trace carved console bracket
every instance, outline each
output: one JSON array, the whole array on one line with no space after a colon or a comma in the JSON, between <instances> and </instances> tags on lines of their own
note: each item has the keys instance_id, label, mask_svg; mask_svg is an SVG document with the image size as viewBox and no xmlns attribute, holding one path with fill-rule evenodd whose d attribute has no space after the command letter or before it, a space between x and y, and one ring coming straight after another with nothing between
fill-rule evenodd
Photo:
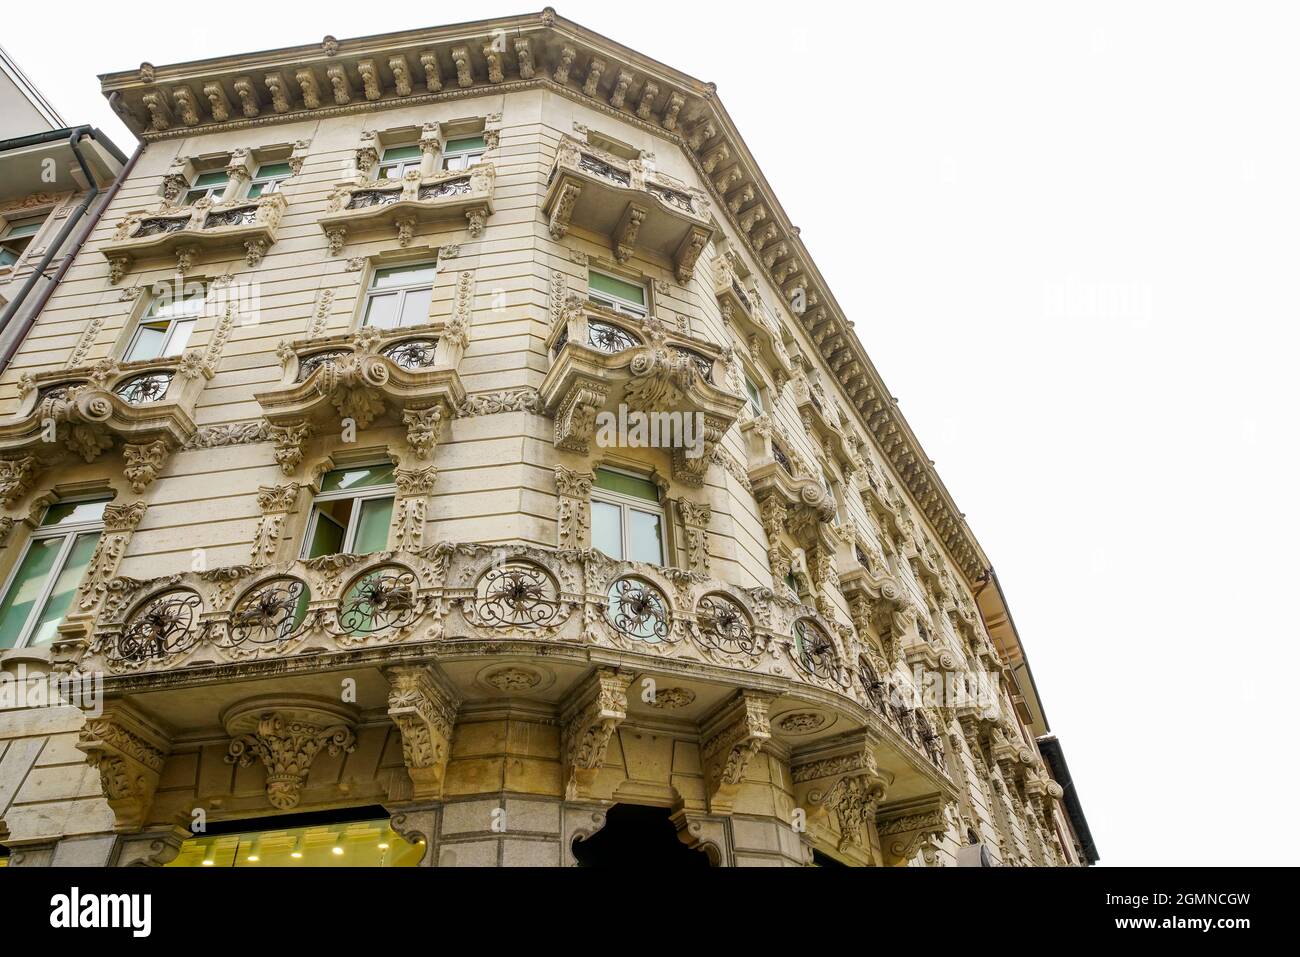
<instances>
[{"instance_id":1,"label":"carved console bracket","mask_svg":"<svg viewBox=\"0 0 1300 957\"><path fill-rule=\"evenodd\" d=\"M234 706L222 715L222 722L231 739L225 761L245 768L258 761L266 768L266 790L268 802L279 811L297 807L312 764L322 749L333 755L354 750L356 714L351 710L327 699L275 697L255 698Z\"/></svg>"},{"instance_id":2,"label":"carved console bracket","mask_svg":"<svg viewBox=\"0 0 1300 957\"><path fill-rule=\"evenodd\" d=\"M768 712L771 696L744 688L725 703L701 728L702 753L710 813L727 815L731 812L744 775L753 757L771 737Z\"/></svg>"},{"instance_id":3,"label":"carved console bracket","mask_svg":"<svg viewBox=\"0 0 1300 957\"><path fill-rule=\"evenodd\" d=\"M431 666L395 666L384 671L389 683L388 714L401 733L404 762L413 786L411 797L416 800L440 800L450 749L450 745L459 699Z\"/></svg>"},{"instance_id":4,"label":"carved console bracket","mask_svg":"<svg viewBox=\"0 0 1300 957\"><path fill-rule=\"evenodd\" d=\"M114 813L116 831L133 833L143 825L153 800L165 759L170 750L170 731L124 701L106 702L101 716L88 718L80 734L76 747L86 755L87 762L99 773L102 791Z\"/></svg>"},{"instance_id":5,"label":"carved console bracket","mask_svg":"<svg viewBox=\"0 0 1300 957\"><path fill-rule=\"evenodd\" d=\"M863 863L875 865L882 863L875 828L877 809L885 794L890 778L877 767L874 751L877 741L865 730L800 751L790 760L796 806L805 809L809 831L815 835L818 830L828 826L832 815L838 826L838 850L863 859Z\"/></svg>"},{"instance_id":6,"label":"carved console bracket","mask_svg":"<svg viewBox=\"0 0 1300 957\"><path fill-rule=\"evenodd\" d=\"M591 788L604 762L610 740L618 726L626 717L627 702L626 691L632 677L611 668L600 667L574 693L563 713L562 722L564 739L563 747L567 769L566 800L590 799Z\"/></svg>"}]
</instances>

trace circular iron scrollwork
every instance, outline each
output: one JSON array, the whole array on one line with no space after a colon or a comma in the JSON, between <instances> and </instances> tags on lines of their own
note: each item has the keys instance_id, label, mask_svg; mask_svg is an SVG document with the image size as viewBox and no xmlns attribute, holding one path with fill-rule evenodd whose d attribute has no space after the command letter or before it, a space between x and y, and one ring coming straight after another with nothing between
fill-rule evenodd
<instances>
[{"instance_id":1,"label":"circular iron scrollwork","mask_svg":"<svg viewBox=\"0 0 1300 957\"><path fill-rule=\"evenodd\" d=\"M186 650L194 644L198 634L196 623L203 602L197 593L187 590L174 590L160 594L149 600L130 618L124 631L119 635L111 658L118 661L138 663L150 658L161 658Z\"/></svg>"},{"instance_id":2,"label":"circular iron scrollwork","mask_svg":"<svg viewBox=\"0 0 1300 957\"><path fill-rule=\"evenodd\" d=\"M526 562L510 562L490 569L479 579L473 606L473 617L477 623L491 627L544 627L553 623L560 609L555 587L550 578L541 568Z\"/></svg>"},{"instance_id":3,"label":"circular iron scrollwork","mask_svg":"<svg viewBox=\"0 0 1300 957\"><path fill-rule=\"evenodd\" d=\"M114 393L124 401L134 405L145 404L161 400L166 394L174 375L170 372L153 372L136 376L124 381L114 389Z\"/></svg>"},{"instance_id":4,"label":"circular iron scrollwork","mask_svg":"<svg viewBox=\"0 0 1300 957\"><path fill-rule=\"evenodd\" d=\"M342 598L339 614L339 623L345 633L353 635L372 634L409 624L415 619L417 611L416 590L416 577L413 571L400 566L382 566L367 573L353 583Z\"/></svg>"},{"instance_id":5,"label":"circular iron scrollwork","mask_svg":"<svg viewBox=\"0 0 1300 957\"><path fill-rule=\"evenodd\" d=\"M432 338L416 338L404 340L382 349L382 354L403 369L410 370L429 368L434 365L437 340Z\"/></svg>"},{"instance_id":6,"label":"circular iron scrollwork","mask_svg":"<svg viewBox=\"0 0 1300 957\"><path fill-rule=\"evenodd\" d=\"M330 350L311 354L300 359L297 374L297 381L301 382L306 380L312 373L325 364L351 354L349 350Z\"/></svg>"},{"instance_id":7,"label":"circular iron scrollwork","mask_svg":"<svg viewBox=\"0 0 1300 957\"><path fill-rule=\"evenodd\" d=\"M696 611L702 637L709 645L723 652L734 654L754 654L757 649L757 642L745 613L737 602L721 594L708 594L699 600Z\"/></svg>"},{"instance_id":8,"label":"circular iron scrollwork","mask_svg":"<svg viewBox=\"0 0 1300 957\"><path fill-rule=\"evenodd\" d=\"M640 345L640 341L629 332L614 324L598 320L590 319L588 323L588 342L591 347L609 354L615 354Z\"/></svg>"},{"instance_id":9,"label":"circular iron scrollwork","mask_svg":"<svg viewBox=\"0 0 1300 957\"><path fill-rule=\"evenodd\" d=\"M668 639L670 621L667 604L660 592L647 582L632 578L623 578L614 582L608 593L608 618L618 631L636 640L657 643Z\"/></svg>"},{"instance_id":10,"label":"circular iron scrollwork","mask_svg":"<svg viewBox=\"0 0 1300 957\"><path fill-rule=\"evenodd\" d=\"M808 619L800 619L794 623L795 653L796 661L807 672L815 677L825 679L834 678L838 672L838 661L834 643L822 628Z\"/></svg>"},{"instance_id":11,"label":"circular iron scrollwork","mask_svg":"<svg viewBox=\"0 0 1300 957\"><path fill-rule=\"evenodd\" d=\"M268 644L287 639L301 626L306 616L310 593L303 581L293 578L277 578L262 583L245 593L232 612L229 625L231 643L237 645L245 643Z\"/></svg>"}]
</instances>

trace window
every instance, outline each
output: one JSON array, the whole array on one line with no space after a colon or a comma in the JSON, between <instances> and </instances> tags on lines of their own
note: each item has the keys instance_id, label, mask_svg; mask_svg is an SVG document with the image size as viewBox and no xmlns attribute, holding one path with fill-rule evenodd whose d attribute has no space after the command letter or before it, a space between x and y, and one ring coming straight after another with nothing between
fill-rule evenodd
<instances>
[{"instance_id":1,"label":"window","mask_svg":"<svg viewBox=\"0 0 1300 957\"><path fill-rule=\"evenodd\" d=\"M609 275L593 271L589 275L589 299L614 311L643 318L647 315L645 287Z\"/></svg>"},{"instance_id":2,"label":"window","mask_svg":"<svg viewBox=\"0 0 1300 957\"><path fill-rule=\"evenodd\" d=\"M200 283L187 283L181 299L174 299L171 286L159 286L164 292L154 295L132 338L124 356L125 361L144 360L177 356L185 349L198 318L204 310L206 291L205 285Z\"/></svg>"},{"instance_id":3,"label":"window","mask_svg":"<svg viewBox=\"0 0 1300 957\"><path fill-rule=\"evenodd\" d=\"M44 222L43 218L10 222L0 233L0 267L12 265L20 258Z\"/></svg>"},{"instance_id":4,"label":"window","mask_svg":"<svg viewBox=\"0 0 1300 957\"><path fill-rule=\"evenodd\" d=\"M199 200L206 198L211 198L213 202L220 202L224 195L225 189L228 183L228 174L223 170L199 174L186 196L186 205L192 205Z\"/></svg>"},{"instance_id":5,"label":"window","mask_svg":"<svg viewBox=\"0 0 1300 957\"><path fill-rule=\"evenodd\" d=\"M32 536L6 586L0 606L0 649L47 643L53 639L87 567L100 537L105 500L56 503L50 506Z\"/></svg>"},{"instance_id":6,"label":"window","mask_svg":"<svg viewBox=\"0 0 1300 957\"><path fill-rule=\"evenodd\" d=\"M481 159L486 149L485 140L483 135L448 140L443 151L443 169L451 171L465 169Z\"/></svg>"},{"instance_id":7,"label":"window","mask_svg":"<svg viewBox=\"0 0 1300 957\"><path fill-rule=\"evenodd\" d=\"M292 175L290 165L287 161L280 163L265 163L260 165L248 191L248 198L254 198L267 194L279 191L280 184Z\"/></svg>"},{"instance_id":8,"label":"window","mask_svg":"<svg viewBox=\"0 0 1300 957\"><path fill-rule=\"evenodd\" d=\"M321 490L313 505L303 549L303 558L307 559L334 554L369 554L384 550L387 546L395 493L393 464L377 464L339 469L327 473L321 481Z\"/></svg>"},{"instance_id":9,"label":"window","mask_svg":"<svg viewBox=\"0 0 1300 957\"><path fill-rule=\"evenodd\" d=\"M658 565L665 564L663 509L659 506L658 487L646 478L611 469L596 469L592 499L592 545L613 559L637 561Z\"/></svg>"},{"instance_id":10,"label":"window","mask_svg":"<svg viewBox=\"0 0 1300 957\"><path fill-rule=\"evenodd\" d=\"M422 155L420 147L416 145L403 145L386 148L383 153L377 175L378 180L393 179L401 179L406 171L420 168Z\"/></svg>"},{"instance_id":11,"label":"window","mask_svg":"<svg viewBox=\"0 0 1300 957\"><path fill-rule=\"evenodd\" d=\"M428 323L432 295L432 285L437 271L434 263L419 263L376 269L367 292L362 324L382 329Z\"/></svg>"},{"instance_id":12,"label":"window","mask_svg":"<svg viewBox=\"0 0 1300 957\"><path fill-rule=\"evenodd\" d=\"M183 842L177 857L165 866L174 867L391 867L417 866L424 853L424 840L411 844L394 831L382 808L363 808L366 818L357 820L351 812L301 813L282 818L210 824L206 831Z\"/></svg>"},{"instance_id":13,"label":"window","mask_svg":"<svg viewBox=\"0 0 1300 957\"><path fill-rule=\"evenodd\" d=\"M745 374L744 381L748 404L751 411L755 416L759 416L763 415L765 411L762 398L762 394L759 388L749 376Z\"/></svg>"}]
</instances>

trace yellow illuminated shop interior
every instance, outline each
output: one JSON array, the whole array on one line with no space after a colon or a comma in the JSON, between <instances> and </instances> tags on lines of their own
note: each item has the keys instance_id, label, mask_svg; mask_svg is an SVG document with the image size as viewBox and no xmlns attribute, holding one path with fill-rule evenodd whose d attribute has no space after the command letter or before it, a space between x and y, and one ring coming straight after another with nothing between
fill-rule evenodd
<instances>
[{"instance_id":1,"label":"yellow illuminated shop interior","mask_svg":"<svg viewBox=\"0 0 1300 957\"><path fill-rule=\"evenodd\" d=\"M177 867L400 867L417 865L425 851L423 839L416 844L409 843L392 830L388 818L340 823L328 823L272 828L273 821L257 822L262 828L222 834L198 834L184 842L177 858L167 866Z\"/></svg>"}]
</instances>

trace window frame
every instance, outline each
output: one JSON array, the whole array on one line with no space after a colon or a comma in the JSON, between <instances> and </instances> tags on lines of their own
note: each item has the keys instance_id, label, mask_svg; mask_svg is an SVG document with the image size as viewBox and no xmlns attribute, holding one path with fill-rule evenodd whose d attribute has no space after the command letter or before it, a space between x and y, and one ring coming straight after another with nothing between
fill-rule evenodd
<instances>
[{"instance_id":1,"label":"window frame","mask_svg":"<svg viewBox=\"0 0 1300 957\"><path fill-rule=\"evenodd\" d=\"M487 151L486 139L483 133L468 136L450 137L445 141L441 156L440 166L443 171L457 172L466 170L475 163L479 162ZM484 146L470 149L448 150L447 145L453 142L467 139L474 139L483 140ZM454 158L458 160L463 157L465 160L463 164L454 168L448 165L448 158Z\"/></svg>"},{"instance_id":2,"label":"window frame","mask_svg":"<svg viewBox=\"0 0 1300 957\"><path fill-rule=\"evenodd\" d=\"M13 268L22 260L34 240L40 233L49 217L49 213L41 215L29 216L12 220L6 220L5 227L0 236L0 250L6 251L15 258L9 263L0 262L0 268ZM34 225L36 229L22 235L14 236L14 230ZM26 240L21 247L15 249L12 245L12 240Z\"/></svg>"},{"instance_id":3,"label":"window frame","mask_svg":"<svg viewBox=\"0 0 1300 957\"><path fill-rule=\"evenodd\" d=\"M640 320L646 319L650 312L650 303L649 284L643 281L634 280L597 268L588 268L587 299L620 315L628 316ZM591 278L594 274L632 285L639 286L643 292L644 305L622 298L613 294L597 290L592 287Z\"/></svg>"},{"instance_id":4,"label":"window frame","mask_svg":"<svg viewBox=\"0 0 1300 957\"><path fill-rule=\"evenodd\" d=\"M292 167L280 175L263 175L261 171L265 168L273 166L280 166L289 167L289 160L269 160L258 164L256 173L250 181L246 198L255 199L281 191L281 184L293 176ZM254 194L254 189L261 184L262 189L258 193Z\"/></svg>"},{"instance_id":5,"label":"window frame","mask_svg":"<svg viewBox=\"0 0 1300 957\"><path fill-rule=\"evenodd\" d=\"M433 300L433 289L438 278L439 266L437 259L402 262L377 263L373 266L361 299L358 329L367 327L372 298L398 294L398 302L395 314L398 320L397 324L388 327L378 326L372 327L382 331L390 331L428 324L430 320L427 314L421 321L406 326L401 323L406 297L409 292L428 288L430 295L430 306ZM397 286L389 286L379 290L374 285L381 272L391 269L400 269L425 266L432 268L433 274L427 281L413 282Z\"/></svg>"},{"instance_id":6,"label":"window frame","mask_svg":"<svg viewBox=\"0 0 1300 957\"><path fill-rule=\"evenodd\" d=\"M767 414L764 386L742 365L741 370L747 406L752 414L756 417Z\"/></svg>"},{"instance_id":7,"label":"window frame","mask_svg":"<svg viewBox=\"0 0 1300 957\"><path fill-rule=\"evenodd\" d=\"M410 169L422 170L423 158L423 153L417 140L396 142L382 147L379 160L375 165L376 170L375 179L376 183L399 182ZM414 156L385 162L383 157L389 150L406 149L414 148L417 152ZM390 177L384 175L384 169L395 167L398 171L396 176Z\"/></svg>"},{"instance_id":8,"label":"window frame","mask_svg":"<svg viewBox=\"0 0 1300 957\"><path fill-rule=\"evenodd\" d=\"M670 551L667 511L662 500L662 491L656 487L658 497L656 503L634 496L597 487L593 477L591 504L599 502L617 507L620 511L619 529L621 555L614 559L620 561L644 561L628 556L630 537L629 511L634 510L655 516L659 524L660 561L647 563L667 567L667 557ZM601 466L595 471L604 471L655 484L647 475L615 466ZM593 548L595 518L592 514Z\"/></svg>"},{"instance_id":9,"label":"window frame","mask_svg":"<svg viewBox=\"0 0 1300 957\"><path fill-rule=\"evenodd\" d=\"M98 519L73 524L43 527L39 524L33 529L14 564L5 577L4 585L0 592L0 605L6 600L34 544L53 538L64 538L48 574L13 644L9 650L28 647L37 622L42 616L58 581L65 570L68 559L78 539L89 532L97 533L96 548L102 538L105 528L102 512ZM41 517L42 523L50 509L62 505L73 505L84 502L102 502L107 506L112 498L101 495L88 495L57 500L47 506ZM73 595L82 586L79 580Z\"/></svg>"},{"instance_id":10,"label":"window frame","mask_svg":"<svg viewBox=\"0 0 1300 957\"><path fill-rule=\"evenodd\" d=\"M202 295L193 300L199 303L199 310L192 315L174 316L166 319L167 327L163 342L163 346L156 355L132 358L132 354L147 323L165 321L155 317L155 310L161 295L151 294L143 312L136 319L130 336L122 353L122 361L157 361L165 359L178 358L191 341L199 320L205 314L209 285L206 281L192 280L190 282L201 282L203 288ZM178 351L172 353L167 350L175 335L177 326L182 322L191 322L190 333ZM184 302L192 301L188 298L180 300Z\"/></svg>"},{"instance_id":11,"label":"window frame","mask_svg":"<svg viewBox=\"0 0 1300 957\"><path fill-rule=\"evenodd\" d=\"M199 201L206 198L211 198L214 204L225 201L227 191L230 187L230 176L228 170L224 169L212 169L196 172L194 179L186 189L184 206L192 206ZM213 183L206 186L198 186L199 180L208 175L222 174L225 178L219 183ZM219 188L221 193L220 197L213 196L213 191ZM202 195L193 195L202 189Z\"/></svg>"},{"instance_id":12,"label":"window frame","mask_svg":"<svg viewBox=\"0 0 1300 957\"><path fill-rule=\"evenodd\" d=\"M345 529L340 551L332 554L352 555L359 527L363 501L374 499L392 499L396 508L397 488L395 481L385 485L366 486L355 490L344 489L317 493L312 500L307 524L299 552L299 560L309 560L308 552L314 539L321 513L317 507L319 503L353 499L355 504ZM338 464L328 472L391 466L391 462L383 460ZM391 519L388 536L391 540Z\"/></svg>"}]
</instances>

